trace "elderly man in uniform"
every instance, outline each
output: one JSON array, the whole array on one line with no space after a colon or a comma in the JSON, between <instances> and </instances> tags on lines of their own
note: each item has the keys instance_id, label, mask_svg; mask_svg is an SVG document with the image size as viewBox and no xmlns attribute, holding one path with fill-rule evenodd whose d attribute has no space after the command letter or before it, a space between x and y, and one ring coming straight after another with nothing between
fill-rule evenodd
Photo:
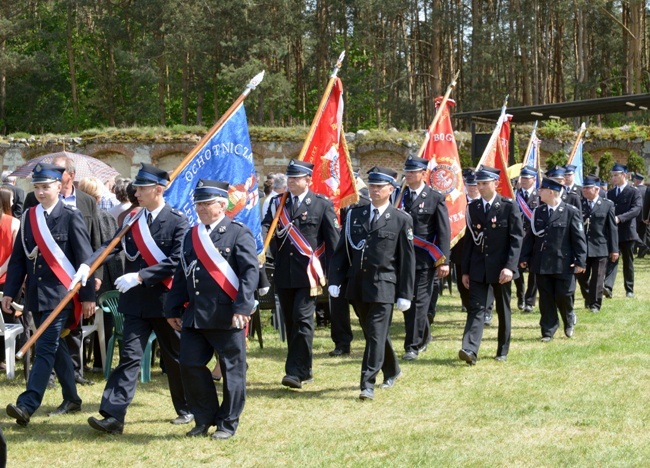
<instances>
[{"instance_id":1,"label":"elderly man in uniform","mask_svg":"<svg viewBox=\"0 0 650 468\"><path fill-rule=\"evenodd\" d=\"M44 322L66 294L75 270L92 251L89 236L81 213L60 201L59 196L64 169L50 164L40 163L35 166L32 179L35 196L39 204L25 210L20 238L16 240L8 267L2 302L2 308L5 313L12 314L11 305L13 298L17 297L25 281L25 311L31 311L38 326ZM63 329L79 321L79 313L88 318L94 314L95 304L94 281L80 289L78 298L82 305L69 303L47 328L36 343L36 355L25 391L18 398L16 404L7 405L7 414L22 426L27 426L31 416L41 404L52 370L56 371L61 384L64 401L50 416L80 411L82 402L77 392L72 361L66 343L60 336Z\"/></svg>"},{"instance_id":2,"label":"elderly man in uniform","mask_svg":"<svg viewBox=\"0 0 650 468\"><path fill-rule=\"evenodd\" d=\"M259 271L254 237L248 227L227 217L224 213L228 203L228 182L200 180L195 188L194 201L200 223L189 231L183 242L181 262L175 274L172 288L165 302L165 313L172 328L181 332L180 366L189 407L195 417L196 425L186 436L206 436L210 427L214 425L218 428L211 438L224 440L235 434L246 397L246 347L244 329L254 308L254 293L258 283ZM208 364L216 350L218 354L224 382L222 401L220 405Z\"/></svg>"},{"instance_id":3,"label":"elderly man in uniform","mask_svg":"<svg viewBox=\"0 0 650 468\"><path fill-rule=\"evenodd\" d=\"M535 186L537 175L537 171L535 167L526 166L522 168L520 175L520 189L517 190L517 195L522 213L522 217L524 236L530 231L530 221L529 217L532 212L540 203L538 191ZM525 313L531 313L535 305L537 293L537 287L535 275L529 272L527 284L524 280L524 274L526 270L519 268L519 277L515 279L518 308ZM525 215L524 209L529 214ZM522 202L526 205L521 205Z\"/></svg>"},{"instance_id":4,"label":"elderly man in uniform","mask_svg":"<svg viewBox=\"0 0 650 468\"><path fill-rule=\"evenodd\" d=\"M607 265L604 294L607 298L611 298L616 277L620 258L622 257L625 293L628 298L634 297L634 249L638 239L636 227L636 219L643 207L643 201L638 190L627 183L627 166L616 163L611 170L612 187L607 194L607 198L615 203L615 219L618 229L619 252L620 256L616 261L610 260Z\"/></svg>"},{"instance_id":5,"label":"elderly man in uniform","mask_svg":"<svg viewBox=\"0 0 650 468\"><path fill-rule=\"evenodd\" d=\"M563 188L562 184L551 179L544 177L540 190L540 199L544 203L534 210L531 223L531 229L524 240L521 258L521 268L529 267L530 271L536 274L540 298L539 302L541 315L540 324L542 336L541 341L548 342L552 339L559 326L558 309L563 322L565 335L569 338L574 335L574 327L577 321L574 311L575 274L584 273L586 263L586 243L583 227L581 211L562 201L561 195Z\"/></svg>"},{"instance_id":6,"label":"elderly man in uniform","mask_svg":"<svg viewBox=\"0 0 650 468\"><path fill-rule=\"evenodd\" d=\"M127 409L134 397L142 357L151 332L155 332L160 347L174 407L178 417L171 421L174 425L192 422L193 417L187 405L179 367L180 333L172 328L163 315L163 303L169 289L180 258L182 239L189 225L186 216L165 203L163 196L164 189L169 179L167 172L144 162L132 183L136 188L136 197L143 210L140 214L131 213L125 220L125 224L137 216L132 227L112 254L122 249L126 256L124 274L114 282L120 293L118 308L124 315L123 343L118 367L112 372L105 387L99 411L103 419L91 417L87 420L91 427L101 432L122 434ZM89 267L106 249L108 241L79 267L74 280L85 284Z\"/></svg>"},{"instance_id":7,"label":"elderly man in uniform","mask_svg":"<svg viewBox=\"0 0 650 468\"><path fill-rule=\"evenodd\" d=\"M599 196L599 178L594 176L586 176L582 187L583 199L583 220L587 246L587 252L586 269L584 273L577 275L582 295L585 301L586 308L595 313L601 310L604 285L605 272L608 258L612 261L616 261L619 255L618 250L618 232L615 220L615 210L614 203Z\"/></svg>"},{"instance_id":8,"label":"elderly man in uniform","mask_svg":"<svg viewBox=\"0 0 650 468\"><path fill-rule=\"evenodd\" d=\"M275 249L273 253L275 268L275 290L278 295L284 316L288 339L288 351L285 366L286 375L282 378L282 385L295 389L301 388L303 383L312 381L312 347L314 331L314 316L317 296L321 287L326 284L325 271L339 237L338 222L332 202L322 195L312 192L309 188L314 165L307 162L291 159L286 172L289 199L280 214L278 228L275 232ZM270 226L278 208L280 195L272 201L262 223L265 233Z\"/></svg>"},{"instance_id":9,"label":"elderly man in uniform","mask_svg":"<svg viewBox=\"0 0 650 468\"><path fill-rule=\"evenodd\" d=\"M483 333L485 312L488 301L489 289L492 286L498 318L498 344L495 359L504 362L508 355L511 331L511 281L518 276L518 264L523 236L523 231L520 210L513 200L502 196L496 192L496 184L500 177L500 170L482 165L476 176L481 198L468 204L466 219L469 239L465 246L462 269L462 280L465 287L469 289L469 309L463 337L462 348L459 352L459 358L471 366L476 364Z\"/></svg>"},{"instance_id":10,"label":"elderly man in uniform","mask_svg":"<svg viewBox=\"0 0 650 468\"><path fill-rule=\"evenodd\" d=\"M347 278L346 298L355 306L366 341L362 365L359 399L364 400L373 400L376 377L381 369L384 376L382 388L391 388L402 373L390 339L389 330L392 318L393 304L397 301L397 309L403 312L410 308L414 290L415 272L415 256L413 244L413 223L410 216L392 206L390 200L397 174L391 169L375 167L369 171L368 183L371 205L354 207L348 214L345 231L338 244L330 268L330 296L339 297L340 287Z\"/></svg>"},{"instance_id":11,"label":"elderly man in uniform","mask_svg":"<svg viewBox=\"0 0 650 468\"><path fill-rule=\"evenodd\" d=\"M404 312L405 329L404 354L402 359L409 361L417 359L420 352L424 351L431 340L430 324L427 315L433 292L434 278L445 278L449 273L450 251L450 233L449 216L445 201L445 196L426 185L424 179L428 164L428 160L421 158L410 156L405 163L404 169L407 186L402 197L402 209L412 217L416 264L416 270L414 294L410 308Z\"/></svg>"}]
</instances>

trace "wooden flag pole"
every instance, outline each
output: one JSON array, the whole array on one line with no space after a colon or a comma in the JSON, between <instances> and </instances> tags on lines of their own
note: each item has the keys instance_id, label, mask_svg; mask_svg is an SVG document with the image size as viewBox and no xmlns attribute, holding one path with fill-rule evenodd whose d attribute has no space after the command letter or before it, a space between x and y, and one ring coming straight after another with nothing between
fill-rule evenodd
<instances>
[{"instance_id":1,"label":"wooden flag pole","mask_svg":"<svg viewBox=\"0 0 650 468\"><path fill-rule=\"evenodd\" d=\"M428 135L434 130L441 116L452 91L455 87L461 70L458 70L455 75L452 81L448 86L446 91L435 115L428 129L427 134ZM406 186L406 181L404 181L401 186L400 193L394 204L395 207L399 207L402 201L404 190ZM426 136L416 156L420 159L426 150L426 146L428 142Z\"/></svg>"},{"instance_id":2,"label":"wooden flag pole","mask_svg":"<svg viewBox=\"0 0 650 468\"><path fill-rule=\"evenodd\" d=\"M490 153L500 132L501 127L505 118L507 103L509 96L510 95L506 95L502 108L500 116L497 122L497 125L486 147L484 152L479 161L479 162L474 170L478 170L480 166Z\"/></svg>"},{"instance_id":3,"label":"wooden flag pole","mask_svg":"<svg viewBox=\"0 0 650 468\"><path fill-rule=\"evenodd\" d=\"M531 136L525 153L524 154L523 163L527 162L528 157L533 145L533 137L535 133L538 123L538 121L535 121L534 127L531 133Z\"/></svg>"},{"instance_id":4,"label":"wooden flag pole","mask_svg":"<svg viewBox=\"0 0 650 468\"><path fill-rule=\"evenodd\" d=\"M573 146L570 154L568 160L567 164L571 164L575 155L578 146L580 141L586 132L586 126L584 122L583 122L581 126L578 134Z\"/></svg>"},{"instance_id":5,"label":"wooden flag pole","mask_svg":"<svg viewBox=\"0 0 650 468\"><path fill-rule=\"evenodd\" d=\"M338 59L331 75L308 133L297 159L301 161L305 158L308 149L314 136L317 127L319 123L335 82L345 56L345 50L340 55ZM267 249L278 225L280 215L288 196L288 190L281 195L280 203L276 210L275 215L267 233L264 243L263 252Z\"/></svg>"},{"instance_id":6,"label":"wooden flag pole","mask_svg":"<svg viewBox=\"0 0 650 468\"><path fill-rule=\"evenodd\" d=\"M178 175L214 134L218 132L228 119L237 109L248 95L262 80L265 72L261 72L250 81L246 88L217 122L190 152L170 175L170 183ZM78 282L73 289L68 292L57 306L47 318L32 335L16 354L16 358L22 358L25 354L56 318L79 290L81 286ZM101 255L90 265L89 276L101 265L130 229L142 213L141 207L136 214L116 235L106 247Z\"/></svg>"}]
</instances>

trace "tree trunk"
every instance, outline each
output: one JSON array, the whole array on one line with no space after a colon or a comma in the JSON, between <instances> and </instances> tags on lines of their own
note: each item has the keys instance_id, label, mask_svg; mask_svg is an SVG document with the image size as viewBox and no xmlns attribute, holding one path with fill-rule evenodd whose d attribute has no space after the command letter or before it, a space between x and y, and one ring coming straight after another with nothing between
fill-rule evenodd
<instances>
[{"instance_id":1,"label":"tree trunk","mask_svg":"<svg viewBox=\"0 0 650 468\"><path fill-rule=\"evenodd\" d=\"M78 102L77 89L76 72L74 58L74 53L72 39L72 31L74 20L73 2L69 0L67 3L67 14L66 37L66 45L70 78L71 90L71 101L73 113L73 130L78 132Z\"/></svg>"}]
</instances>

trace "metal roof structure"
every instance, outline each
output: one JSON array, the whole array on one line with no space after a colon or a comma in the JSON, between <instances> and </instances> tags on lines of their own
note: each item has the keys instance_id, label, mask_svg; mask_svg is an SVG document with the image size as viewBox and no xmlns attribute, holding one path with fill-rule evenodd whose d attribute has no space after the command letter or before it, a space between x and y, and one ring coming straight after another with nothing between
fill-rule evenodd
<instances>
[{"instance_id":1,"label":"metal roof structure","mask_svg":"<svg viewBox=\"0 0 650 468\"><path fill-rule=\"evenodd\" d=\"M527 106L511 107L507 108L507 113L513 116L511 122L516 123L521 123L539 120L559 119L635 111L647 112L650 107L650 93L645 94L627 95L615 97L600 98L561 103ZM501 112L501 108L489 110L462 112L454 114L453 118L462 119L488 120L497 121Z\"/></svg>"}]
</instances>

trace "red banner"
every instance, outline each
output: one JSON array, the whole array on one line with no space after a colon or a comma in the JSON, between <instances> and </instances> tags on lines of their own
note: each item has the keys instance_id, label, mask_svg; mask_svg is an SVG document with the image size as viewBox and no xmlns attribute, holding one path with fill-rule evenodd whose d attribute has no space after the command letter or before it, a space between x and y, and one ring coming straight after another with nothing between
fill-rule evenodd
<instances>
[{"instance_id":1,"label":"red banner","mask_svg":"<svg viewBox=\"0 0 650 468\"><path fill-rule=\"evenodd\" d=\"M435 127L426 134L425 149L422 157L429 160L429 172L426 179L431 187L446 196L446 204L448 209L451 232L451 246L453 247L464 234L466 225L465 216L467 201L465 193L464 184L459 156L450 117L450 109L456 104L451 98L446 104L446 109L443 109ZM436 101L436 107L443 100L440 96Z\"/></svg>"},{"instance_id":2,"label":"red banner","mask_svg":"<svg viewBox=\"0 0 650 468\"><path fill-rule=\"evenodd\" d=\"M509 154L510 126L511 115L506 114L500 129L496 143L487 156L480 164L501 170L501 175L496 187L497 192L502 196L514 199L515 197L513 189L508 176L507 165Z\"/></svg>"},{"instance_id":3,"label":"red banner","mask_svg":"<svg viewBox=\"0 0 650 468\"><path fill-rule=\"evenodd\" d=\"M337 78L333 87L306 153L304 160L314 164L314 168L311 185L312 190L332 200L337 215L341 208L357 202L358 197L349 154L342 125L342 119L344 107L342 95L343 89L341 80Z\"/></svg>"}]
</instances>

